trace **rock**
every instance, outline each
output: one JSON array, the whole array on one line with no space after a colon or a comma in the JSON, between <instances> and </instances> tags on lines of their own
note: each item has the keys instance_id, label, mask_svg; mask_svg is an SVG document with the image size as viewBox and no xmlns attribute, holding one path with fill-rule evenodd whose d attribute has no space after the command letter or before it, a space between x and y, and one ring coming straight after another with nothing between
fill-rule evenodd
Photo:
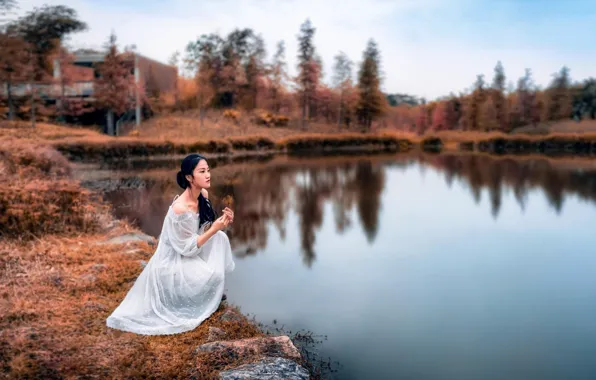
<instances>
[{"instance_id":1,"label":"rock","mask_svg":"<svg viewBox=\"0 0 596 380\"><path fill-rule=\"evenodd\" d=\"M261 337L230 341L218 341L201 345L195 351L195 353L206 352L211 352L223 350L231 351L241 356L247 354L254 354L260 356L280 356L298 359L302 357L288 336L277 336L275 337Z\"/></svg>"},{"instance_id":2,"label":"rock","mask_svg":"<svg viewBox=\"0 0 596 380\"><path fill-rule=\"evenodd\" d=\"M123 254L130 255L140 254L144 254L146 252L142 249L136 248L135 249L131 249L124 252L123 253Z\"/></svg>"},{"instance_id":3,"label":"rock","mask_svg":"<svg viewBox=\"0 0 596 380\"><path fill-rule=\"evenodd\" d=\"M122 244L132 242L145 242L152 246L156 245L156 239L150 236L143 233L130 233L114 237L102 243L105 244Z\"/></svg>"},{"instance_id":4,"label":"rock","mask_svg":"<svg viewBox=\"0 0 596 380\"><path fill-rule=\"evenodd\" d=\"M306 369L292 360L281 358L266 357L258 362L247 364L228 370L220 372L219 378L223 380L257 379L268 380L305 380L310 379L310 375Z\"/></svg>"},{"instance_id":5,"label":"rock","mask_svg":"<svg viewBox=\"0 0 596 380\"><path fill-rule=\"evenodd\" d=\"M225 331L219 328L213 327L209 327L209 334L207 340L210 342L222 340L225 337L226 333Z\"/></svg>"},{"instance_id":6,"label":"rock","mask_svg":"<svg viewBox=\"0 0 596 380\"><path fill-rule=\"evenodd\" d=\"M220 320L224 322L232 322L237 321L235 322L243 321L244 317L233 309L228 309L221 315Z\"/></svg>"}]
</instances>

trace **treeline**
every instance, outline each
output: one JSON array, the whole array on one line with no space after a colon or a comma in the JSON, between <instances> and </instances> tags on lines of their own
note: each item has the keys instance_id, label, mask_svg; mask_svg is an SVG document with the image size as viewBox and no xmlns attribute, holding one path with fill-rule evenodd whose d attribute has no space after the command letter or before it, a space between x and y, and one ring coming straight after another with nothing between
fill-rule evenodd
<instances>
[{"instance_id":1,"label":"treeline","mask_svg":"<svg viewBox=\"0 0 596 380\"><path fill-rule=\"evenodd\" d=\"M568 68L564 67L554 75L552 81L546 89L541 89L533 82L531 69L527 69L524 76L518 79L516 89L505 89L506 76L502 65L499 61L495 68L492 83L487 84L483 76L478 75L471 91L457 96L453 95L428 103L423 102L413 107L401 106L391 116L391 123L404 126L419 133L447 130L478 131L486 132L490 131L509 132L519 127L532 126L567 119L581 120L585 118L596 119L596 79L590 78L580 83L572 83Z\"/></svg>"},{"instance_id":2,"label":"treeline","mask_svg":"<svg viewBox=\"0 0 596 380\"><path fill-rule=\"evenodd\" d=\"M237 29L225 36L214 33L202 36L187 45L183 63L192 74L196 87L196 99L186 96L197 103L191 105L201 108L234 108L249 111L259 109L300 118L303 127L308 128L309 121L314 120L348 125L358 123L369 128L374 120L386 112L389 103L381 91L380 52L375 40L370 39L366 47L358 70L356 84L353 78L354 63L341 51L335 57L332 85L325 84L322 79L322 60L314 44L316 29L308 19L301 26L298 36L297 74L294 78L289 75L284 41L278 41L272 59L268 62L263 38L251 29ZM171 62L177 63L179 52Z\"/></svg>"},{"instance_id":3,"label":"treeline","mask_svg":"<svg viewBox=\"0 0 596 380\"><path fill-rule=\"evenodd\" d=\"M58 118L82 115L93 108L107 110L108 125L113 123L114 115L120 115L140 102L150 112L221 109L233 116L236 111L265 114L271 125L283 126L288 118L298 120L304 129L314 129L310 122L333 123L345 129L356 126L369 130L373 127L400 129L422 133L445 130L509 132L519 127L566 119L596 118L596 79L590 78L580 83L572 82L568 68L563 66L546 89L541 89L534 82L529 68L514 88L506 88L505 70L500 62L496 65L492 82L488 84L481 74L469 91L428 102L406 94L382 94L381 50L373 39L369 40L360 60L356 63L342 51L336 54L329 83L323 81L323 63L314 43L316 29L308 19L301 25L297 38L298 45L296 75L289 74L284 41L279 41L272 56L268 58L263 37L251 29L236 29L224 36L217 33L205 34L188 44L183 54L176 52L168 63L183 67L188 74L179 78L176 90L171 93L161 93L151 72L141 84L134 81L130 49L118 50L115 35L110 36L106 46L107 58L99 68L99 78L93 78L96 102L92 104L65 94L67 88L81 75L80 68L72 64L72 55L61 43L64 37L86 29L87 25L78 19L75 10L65 6L45 6L33 10L23 17L3 25L0 35L0 81L6 84L4 102L9 117L30 115L33 120L44 110L36 101L39 97L34 89L26 103L21 99L17 108L11 94L13 83L59 83L54 110ZM0 0L0 7L5 12L15 6L14 0ZM53 79L54 62L58 62L61 74L59 80Z\"/></svg>"},{"instance_id":4,"label":"treeline","mask_svg":"<svg viewBox=\"0 0 596 380\"><path fill-rule=\"evenodd\" d=\"M187 45L184 63L192 74L200 95L197 107L236 108L248 110L261 109L301 118L304 127L311 120L349 126L354 122L369 129L374 122L381 127L402 129L419 132L447 130L511 132L515 128L566 119L596 118L596 79L592 78L573 84L567 67L561 68L547 88L542 89L534 83L531 70L527 69L524 76L518 79L516 88L506 88L506 77L503 65L498 61L491 84L486 82L483 75L479 75L471 90L457 95L452 95L429 102L406 94L382 94L380 87L382 82L380 51L374 40L370 40L358 65L357 76L353 75L354 62L342 51L335 56L331 84L322 81L322 59L317 53L313 40L316 30L310 21L306 20L301 26L298 36L297 73L295 77L289 77L285 57L284 41L279 41L272 59L267 62L263 39L251 29L238 29L223 37L216 33L202 36Z\"/></svg>"}]
</instances>

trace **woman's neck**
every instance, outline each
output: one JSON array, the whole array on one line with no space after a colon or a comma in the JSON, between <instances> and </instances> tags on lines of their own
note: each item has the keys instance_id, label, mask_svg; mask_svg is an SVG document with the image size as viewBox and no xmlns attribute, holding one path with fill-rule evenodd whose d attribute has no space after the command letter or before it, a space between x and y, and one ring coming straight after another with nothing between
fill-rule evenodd
<instances>
[{"instance_id":1,"label":"woman's neck","mask_svg":"<svg viewBox=\"0 0 596 380\"><path fill-rule=\"evenodd\" d=\"M201 189L200 188L194 189L190 187L186 189L187 194L187 198L188 200L193 202L194 203L198 203L198 198L201 193Z\"/></svg>"}]
</instances>

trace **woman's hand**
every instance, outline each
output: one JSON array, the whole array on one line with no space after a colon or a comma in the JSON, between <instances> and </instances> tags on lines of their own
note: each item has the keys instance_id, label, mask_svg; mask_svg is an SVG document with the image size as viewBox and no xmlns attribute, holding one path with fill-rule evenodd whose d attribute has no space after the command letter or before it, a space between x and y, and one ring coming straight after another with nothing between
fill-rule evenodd
<instances>
[{"instance_id":1,"label":"woman's hand","mask_svg":"<svg viewBox=\"0 0 596 380\"><path fill-rule=\"evenodd\" d=\"M225 228L231 223L227 214L224 214L213 222L211 228L217 231L223 230Z\"/></svg>"},{"instance_id":2,"label":"woman's hand","mask_svg":"<svg viewBox=\"0 0 596 380\"><path fill-rule=\"evenodd\" d=\"M223 210L223 214L228 216L228 219L230 224L233 223L234 217L234 212L228 207L227 207Z\"/></svg>"}]
</instances>

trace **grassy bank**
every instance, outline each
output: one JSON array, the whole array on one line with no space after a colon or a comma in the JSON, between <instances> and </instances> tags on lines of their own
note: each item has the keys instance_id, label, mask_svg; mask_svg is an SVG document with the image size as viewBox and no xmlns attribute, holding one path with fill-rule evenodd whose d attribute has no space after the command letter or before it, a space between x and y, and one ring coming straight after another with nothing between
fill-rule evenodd
<instances>
[{"instance_id":1,"label":"grassy bank","mask_svg":"<svg viewBox=\"0 0 596 380\"><path fill-rule=\"evenodd\" d=\"M225 305L195 330L180 335L148 337L108 329L105 325L106 318L122 299L142 269L141 260L148 260L156 247L144 241L116 244L106 243L110 238L135 231L131 226L113 218L108 207L92 193L82 188L71 177L69 164L62 155L47 146L13 138L0 143L0 300L0 372L2 377L55 379L62 378L178 378L182 377L211 378L221 370L256 359L249 356L240 357L219 352L196 354L195 348L208 341L209 329L215 327L225 330L227 340L247 338L264 335L258 327L243 317L233 320L221 320L220 316L230 308Z\"/></svg>"},{"instance_id":2,"label":"grassy bank","mask_svg":"<svg viewBox=\"0 0 596 380\"><path fill-rule=\"evenodd\" d=\"M59 151L71 161L90 161L171 155L184 155L194 151L214 155L235 155L263 153L315 154L337 152L374 152L397 153L416 151L431 152L445 152L470 151L501 155L506 154L526 155L531 154L556 155L596 155L596 132L578 133L551 133L544 135L512 134L450 131L420 136L415 134L384 131L377 133L355 133L341 132L324 134L304 133L296 133L276 138L266 133L267 128L261 127L260 134L242 134L216 138L198 137L189 134L187 138L150 137L134 136L111 137L92 130L70 128L47 124L40 124L36 129L20 127L0 128L0 137L11 139L33 141L49 145ZM209 131L205 131L201 136L214 135Z\"/></svg>"}]
</instances>

